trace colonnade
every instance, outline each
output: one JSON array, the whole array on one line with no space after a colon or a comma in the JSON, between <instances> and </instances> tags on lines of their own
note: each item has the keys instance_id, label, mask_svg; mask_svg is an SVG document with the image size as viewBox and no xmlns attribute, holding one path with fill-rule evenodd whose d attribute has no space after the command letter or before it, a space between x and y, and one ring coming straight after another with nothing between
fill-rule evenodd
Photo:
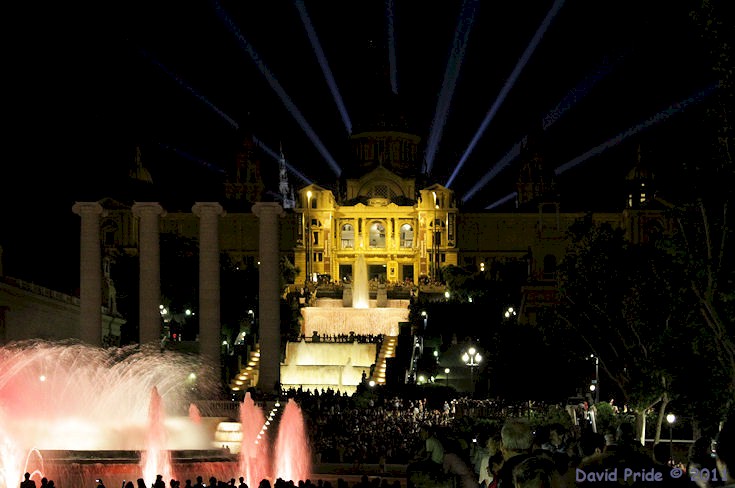
<instances>
[{"instance_id":1,"label":"colonnade","mask_svg":"<svg viewBox=\"0 0 735 488\"><path fill-rule=\"evenodd\" d=\"M258 388L266 392L273 392L280 379L279 236L277 219L285 213L279 203L255 203L252 210L259 219L259 255L260 266L259 290L260 343L261 358ZM219 219L226 214L221 205L215 202L196 202L191 211L199 217L200 226L199 233L199 352L204 364L219 368L220 350L220 302ZM167 214L158 202L135 202L131 211L138 221L139 277L139 344L157 343L161 340L160 289L160 219ZM105 211L98 202L77 202L71 209L81 217L80 248L80 339L84 342L98 347L102 345L102 269L100 227Z\"/></svg>"}]
</instances>

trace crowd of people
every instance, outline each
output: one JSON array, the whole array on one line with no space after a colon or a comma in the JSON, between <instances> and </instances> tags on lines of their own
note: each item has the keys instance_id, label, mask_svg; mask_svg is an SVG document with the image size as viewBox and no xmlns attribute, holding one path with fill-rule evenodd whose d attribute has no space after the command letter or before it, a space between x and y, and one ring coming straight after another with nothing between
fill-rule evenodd
<instances>
[{"instance_id":1,"label":"crowd of people","mask_svg":"<svg viewBox=\"0 0 735 488\"><path fill-rule=\"evenodd\" d=\"M315 480L287 481L279 479L272 484L264 478L256 488L412 488L435 487L464 488L563 488L575 486L642 486L702 488L735 487L735 480L728 480L728 467L735 472L735 416L727 419L716 439L702 437L692 444L686 460L673 461L670 443L660 442L652 447L642 445L636 438L633 423L623 419L612 432L599 432L589 424L558 421L546 423L532 422L529 415L517 416L518 411L505 405L493 404L492 408L509 415L478 424L483 428L468 431L459 425L463 419L456 412L473 408L471 399L429 405L426 399L409 399L400 397L363 399L365 403L356 402L354 397L330 390L315 392L291 390L285 393L298 403L303 413L315 464L336 463L352 465L352 473L366 472L367 465L378 466L378 474L371 479L366 474L351 487L340 477L334 487L330 481ZM243 477L224 480L212 478L205 482L201 476L193 480L185 480L183 488L224 487L247 487ZM159 474L151 488L182 488L181 482L173 479L166 483ZM386 474L386 465L404 466L403 483ZM146 482L139 478L136 485L130 480L122 488L147 488ZM37 488L27 475L20 488ZM40 488L54 488L54 482L43 478ZM491 405L480 400L476 407L483 411ZM101 479L98 488L105 488Z\"/></svg>"},{"instance_id":2,"label":"crowd of people","mask_svg":"<svg viewBox=\"0 0 735 488\"><path fill-rule=\"evenodd\" d=\"M728 482L725 465L728 450L732 451L730 465L735 465L735 421L726 423L717 440L703 437L692 444L686 459L673 460L670 443L660 442L652 446L643 446L636 437L634 425L627 416L620 416L620 423L611 431L598 431L592 422L585 422L585 415L560 416L563 421L545 423L531 422L526 412L503 403L462 399L443 405L427 406L426 400L407 400L396 397L382 400L371 400L367 406L357 406L346 396L333 392L319 394L303 393L295 396L306 414L316 460L323 462L351 463L358 468L362 464L405 464L408 487L439 486L449 478L453 488L558 488L576 486L684 486L707 488L725 486ZM460 412L492 411L497 422L482 432L462 432L457 427ZM558 409L568 413L563 406Z\"/></svg>"},{"instance_id":3,"label":"crowd of people","mask_svg":"<svg viewBox=\"0 0 735 488\"><path fill-rule=\"evenodd\" d=\"M272 483L266 479L261 480L257 488L349 488L347 482L340 477L337 481L337 486L333 487L331 481L318 480L314 483L309 479L296 482L289 480L288 481L278 478ZM243 476L239 477L239 481L232 477L228 480L222 480L212 476L206 482L202 476L197 476L195 480L186 479L183 488L233 488L249 488ZM385 479L377 477L370 478L364 474L358 482L353 484L351 488L400 488L400 483L390 483ZM150 488L182 488L181 481L172 478L167 484L159 473ZM130 481L123 482L123 488L148 488L143 478L138 478L136 482ZM25 481L21 483L20 488L36 488L35 482L30 479L30 474L26 474ZM107 488L99 478L97 488Z\"/></svg>"}]
</instances>

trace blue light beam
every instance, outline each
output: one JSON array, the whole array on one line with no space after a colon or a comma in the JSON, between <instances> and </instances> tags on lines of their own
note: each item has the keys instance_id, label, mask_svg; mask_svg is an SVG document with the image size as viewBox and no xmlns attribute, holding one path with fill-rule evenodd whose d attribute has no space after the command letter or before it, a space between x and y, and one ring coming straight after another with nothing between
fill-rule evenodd
<instances>
[{"instance_id":1,"label":"blue light beam","mask_svg":"<svg viewBox=\"0 0 735 488\"><path fill-rule=\"evenodd\" d=\"M509 164L520 155L522 142L519 141L507 152L503 158L494 165L492 169L481 178L462 198L462 202L466 202L472 198L480 189L486 185Z\"/></svg>"},{"instance_id":2,"label":"blue light beam","mask_svg":"<svg viewBox=\"0 0 735 488\"><path fill-rule=\"evenodd\" d=\"M622 55L612 64L605 58L600 66L593 73L589 74L567 93L563 99L545 116L542 122L543 130L547 130L552 125L561 119L564 114L587 95L597 82L612 71L614 66L622 59ZM469 190L461 199L465 203L472 198L482 187L486 185L515 159L520 155L520 148L523 142L519 141L511 149L501 160L494 165L492 169Z\"/></svg>"},{"instance_id":3,"label":"blue light beam","mask_svg":"<svg viewBox=\"0 0 735 488\"><path fill-rule=\"evenodd\" d=\"M148 59L182 87L188 91L214 111L230 124L233 128L238 129L240 125L206 98L189 85L172 71L167 68L148 52L140 48L140 51L144 57Z\"/></svg>"},{"instance_id":4,"label":"blue light beam","mask_svg":"<svg viewBox=\"0 0 735 488\"><path fill-rule=\"evenodd\" d=\"M259 139L255 136L253 136L253 142L259 147L267 154L277 161L281 160L280 154L278 154L269 147ZM294 167L284 158L286 168L290 171L307 185L313 184L313 181L308 178L301 173Z\"/></svg>"},{"instance_id":5,"label":"blue light beam","mask_svg":"<svg viewBox=\"0 0 735 488\"><path fill-rule=\"evenodd\" d=\"M543 118L542 125L542 129L545 131L555 123L569 110L583 99L592 89L595 85L614 70L619 64L623 57L621 56L611 62L606 56L600 66L593 72L589 74L574 87L568 91L559 103Z\"/></svg>"},{"instance_id":6,"label":"blue light beam","mask_svg":"<svg viewBox=\"0 0 735 488\"><path fill-rule=\"evenodd\" d=\"M230 123L234 129L238 129L239 125L235 120L228 116L205 98L183 80L159 62L151 55L144 50L141 50L142 54L192 94L203 102ZM173 152L182 157L198 164L205 168L220 174L227 174L222 168L170 145L160 142L156 142L160 147ZM253 141L266 153L278 161L280 157L253 134ZM286 161L286 167L297 177L307 184L312 184L312 180L309 179Z\"/></svg>"},{"instance_id":7,"label":"blue light beam","mask_svg":"<svg viewBox=\"0 0 735 488\"><path fill-rule=\"evenodd\" d=\"M275 77L265 65L253 47L246 40L232 20L226 13L217 0L213 0L216 12L221 21L226 25L237 39L240 45L251 58L271 87L279 97L289 112L297 122L318 151L324 158L337 177L339 177L342 171L340 167L333 158L304 117L298 108L292 101Z\"/></svg>"},{"instance_id":8,"label":"blue light beam","mask_svg":"<svg viewBox=\"0 0 735 488\"><path fill-rule=\"evenodd\" d=\"M331 92L346 129L348 136L352 134L352 124L344 104L339 90L315 30L312 24L305 6L303 0L295 0L295 4L302 22L305 28L306 32L323 73L328 86Z\"/></svg>"},{"instance_id":9,"label":"blue light beam","mask_svg":"<svg viewBox=\"0 0 735 488\"><path fill-rule=\"evenodd\" d=\"M519 60L481 124L479 128L449 179L444 186L449 188L476 145L489 124L493 118L533 53L550 24L564 3L564 0L556 0L534 35L526 49Z\"/></svg>"},{"instance_id":10,"label":"blue light beam","mask_svg":"<svg viewBox=\"0 0 735 488\"><path fill-rule=\"evenodd\" d=\"M222 168L218 166L208 162L198 157L192 155L186 152L168 144L156 141L156 144L160 147L172 152L188 160L196 163L204 168L219 174L225 175L226 173Z\"/></svg>"},{"instance_id":11,"label":"blue light beam","mask_svg":"<svg viewBox=\"0 0 735 488\"><path fill-rule=\"evenodd\" d=\"M490 210L508 201L517 196L517 192L512 192L504 197L489 205L484 209L489 210Z\"/></svg>"},{"instance_id":12,"label":"blue light beam","mask_svg":"<svg viewBox=\"0 0 735 488\"><path fill-rule=\"evenodd\" d=\"M394 11L394 0L385 0L387 23L388 49L389 59L389 73L392 92L398 95L397 64L395 40Z\"/></svg>"},{"instance_id":13,"label":"blue light beam","mask_svg":"<svg viewBox=\"0 0 735 488\"><path fill-rule=\"evenodd\" d=\"M479 3L478 0L464 0L460 13L450 55L447 63L434 117L432 124L425 154L426 171L430 174L433 167L434 159L441 139L462 63L471 29Z\"/></svg>"},{"instance_id":14,"label":"blue light beam","mask_svg":"<svg viewBox=\"0 0 735 488\"><path fill-rule=\"evenodd\" d=\"M624 131L614 137L591 149L555 169L555 174L559 175L580 164L590 158L601 153L610 148L620 143L629 137L634 135L654 125L664 121L676 114L682 111L688 106L702 100L712 93L716 89L717 85L711 85L711 86L699 91L692 96L672 105L643 122Z\"/></svg>"}]
</instances>

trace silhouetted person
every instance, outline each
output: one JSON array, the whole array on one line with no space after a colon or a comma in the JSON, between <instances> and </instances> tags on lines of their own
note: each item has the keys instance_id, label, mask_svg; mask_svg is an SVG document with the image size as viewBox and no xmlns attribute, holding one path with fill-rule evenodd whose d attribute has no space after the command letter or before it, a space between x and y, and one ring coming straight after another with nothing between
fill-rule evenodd
<instances>
[{"instance_id":1,"label":"silhouetted person","mask_svg":"<svg viewBox=\"0 0 735 488\"><path fill-rule=\"evenodd\" d=\"M202 476L197 476L196 478L196 482L193 487L194 488L202 488L204 487L203 480Z\"/></svg>"},{"instance_id":2,"label":"silhouetted person","mask_svg":"<svg viewBox=\"0 0 735 488\"><path fill-rule=\"evenodd\" d=\"M145 482L143 478L138 478L137 481L137 488L147 488Z\"/></svg>"},{"instance_id":3,"label":"silhouetted person","mask_svg":"<svg viewBox=\"0 0 735 488\"><path fill-rule=\"evenodd\" d=\"M718 476L712 476L717 472L717 468L714 451L712 448L713 439L709 437L700 437L690 447L686 472L691 481L691 485L701 488L721 487L726 483Z\"/></svg>"},{"instance_id":4,"label":"silhouetted person","mask_svg":"<svg viewBox=\"0 0 735 488\"><path fill-rule=\"evenodd\" d=\"M245 481L244 477L240 476L239 479L240 485L239 483L238 488L249 488Z\"/></svg>"},{"instance_id":5,"label":"silhouetted person","mask_svg":"<svg viewBox=\"0 0 735 488\"><path fill-rule=\"evenodd\" d=\"M20 484L20 488L36 488L36 485L34 480L30 479L30 473L26 472L24 475L24 479Z\"/></svg>"},{"instance_id":6,"label":"silhouetted person","mask_svg":"<svg viewBox=\"0 0 735 488\"><path fill-rule=\"evenodd\" d=\"M735 413L731 411L717 436L717 442L715 451L717 468L721 479L726 481L726 488L730 488L735 487L735 476L732 475L735 473Z\"/></svg>"},{"instance_id":7,"label":"silhouetted person","mask_svg":"<svg viewBox=\"0 0 735 488\"><path fill-rule=\"evenodd\" d=\"M124 488L135 488L135 486L133 482L132 481L128 481L124 484Z\"/></svg>"},{"instance_id":8,"label":"silhouetted person","mask_svg":"<svg viewBox=\"0 0 735 488\"><path fill-rule=\"evenodd\" d=\"M560 488L564 486L564 481L561 475L558 471L555 463L550 455L543 453L539 453L527 457L515 465L512 472L513 478L513 486L516 488Z\"/></svg>"},{"instance_id":9,"label":"silhouetted person","mask_svg":"<svg viewBox=\"0 0 735 488\"><path fill-rule=\"evenodd\" d=\"M97 481L98 483L97 488L105 488L105 486L102 479L98 479Z\"/></svg>"},{"instance_id":10,"label":"silhouetted person","mask_svg":"<svg viewBox=\"0 0 735 488\"><path fill-rule=\"evenodd\" d=\"M498 488L512 488L514 484L513 475L513 469L519 464L527 458L530 457L534 439L532 430L530 424L523 419L507 419L504 423L501 429L501 443L500 450L503 456L503 463L496 476Z\"/></svg>"}]
</instances>

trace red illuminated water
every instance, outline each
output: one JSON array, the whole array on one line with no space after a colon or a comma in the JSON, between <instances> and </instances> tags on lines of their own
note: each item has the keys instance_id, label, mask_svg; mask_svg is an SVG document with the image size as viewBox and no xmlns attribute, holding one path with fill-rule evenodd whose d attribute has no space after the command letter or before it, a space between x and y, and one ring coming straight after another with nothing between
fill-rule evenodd
<instances>
[{"instance_id":1,"label":"red illuminated water","mask_svg":"<svg viewBox=\"0 0 735 488\"><path fill-rule=\"evenodd\" d=\"M141 464L144 480L155 480L158 474L163 475L163 480L169 480L173 478L171 466L171 456L170 452L166 447L167 442L166 433L164 426L164 417L160 394L158 393L158 389L154 386L151 393L146 449L141 456Z\"/></svg>"},{"instance_id":2,"label":"red illuminated water","mask_svg":"<svg viewBox=\"0 0 735 488\"><path fill-rule=\"evenodd\" d=\"M261 479L268 479L272 482L279 478L296 483L309 479L312 466L310 450L302 412L297 403L290 398L280 414L274 447L269 445L268 440L272 438L270 434L274 429L270 428L276 421L280 404L276 403L276 407L266 415L261 408L256 405L247 392L241 408L241 428L243 436L239 458L240 471L246 479L248 486L258 486Z\"/></svg>"},{"instance_id":3,"label":"red illuminated water","mask_svg":"<svg viewBox=\"0 0 735 488\"><path fill-rule=\"evenodd\" d=\"M38 487L42 476L55 480L57 486L73 487L94 486L94 479L103 478L107 487L118 485L124 480L143 478L149 487L160 473L167 482L171 478L183 480L202 475L206 481L211 475L223 480L247 475L249 487L257 487L261 479L306 480L311 468L310 457L301 409L290 399L280 416L274 410L266 416L247 394L240 411L243 442L238 460L229 460L213 448L213 435L194 403L193 391L201 398L216 398L218 381L215 374L202 378L202 368L196 357L167 351L162 353L159 347L99 348L77 343L53 343L42 341L27 341L0 347L0 488L18 487L25 471L31 473ZM186 451L186 458L172 459L172 451ZM270 421L279 421L278 434L268 429ZM274 436L276 440L275 447L269 442Z\"/></svg>"},{"instance_id":4,"label":"red illuminated water","mask_svg":"<svg viewBox=\"0 0 735 488\"><path fill-rule=\"evenodd\" d=\"M189 417L192 422L196 424L201 424L201 414L196 404L192 403L189 408Z\"/></svg>"},{"instance_id":5,"label":"red illuminated water","mask_svg":"<svg viewBox=\"0 0 735 488\"><path fill-rule=\"evenodd\" d=\"M158 347L98 348L74 342L56 343L41 341L23 341L0 347L0 488L18 487L25 471L42 477L44 468L40 453L50 451L70 452L79 451L146 451L154 441L148 434L154 432L158 451L212 449L211 437L186 414L195 385L200 395L215 395L217 380L202 378L198 357L167 351L162 353Z\"/></svg>"},{"instance_id":6,"label":"red illuminated water","mask_svg":"<svg viewBox=\"0 0 735 488\"><path fill-rule=\"evenodd\" d=\"M281 417L275 447L275 461L274 465L275 477L288 481L292 480L296 483L300 480L306 481L311 471L311 455L301 409L293 399L289 399Z\"/></svg>"},{"instance_id":7,"label":"red illuminated water","mask_svg":"<svg viewBox=\"0 0 735 488\"><path fill-rule=\"evenodd\" d=\"M248 391L240 408L240 417L242 437L239 456L239 470L245 478L249 487L257 487L261 479L271 479L271 459L268 439L269 439L265 416L261 408L256 406Z\"/></svg>"}]
</instances>

